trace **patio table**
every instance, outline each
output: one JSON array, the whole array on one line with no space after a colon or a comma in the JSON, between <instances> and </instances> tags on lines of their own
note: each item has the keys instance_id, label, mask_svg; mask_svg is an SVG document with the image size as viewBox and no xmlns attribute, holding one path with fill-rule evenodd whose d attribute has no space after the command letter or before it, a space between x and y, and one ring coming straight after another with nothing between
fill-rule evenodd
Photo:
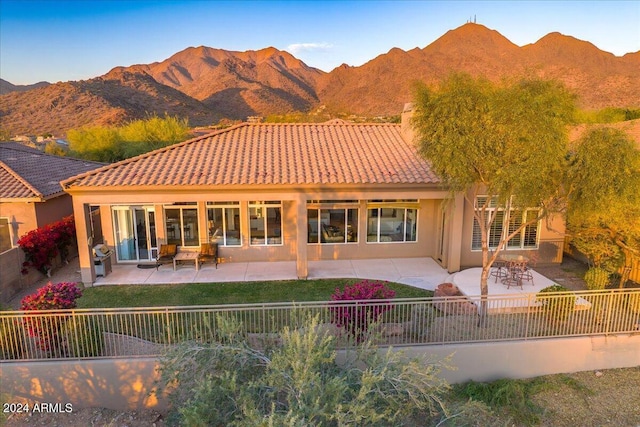
<instances>
[{"instance_id":1,"label":"patio table","mask_svg":"<svg viewBox=\"0 0 640 427\"><path fill-rule=\"evenodd\" d=\"M180 252L173 258L173 262L174 270L175 271L177 267L177 262L182 261L193 261L195 264L196 271L200 270L199 269L199 259L198 255L200 255L196 252Z\"/></svg>"},{"instance_id":2,"label":"patio table","mask_svg":"<svg viewBox=\"0 0 640 427\"><path fill-rule=\"evenodd\" d=\"M522 290L522 281L523 277L522 274L526 269L529 259L528 257L522 255L510 254L500 255L500 259L507 263L507 276L503 279L503 283L507 285L508 290L512 285L519 286Z\"/></svg>"}]
</instances>

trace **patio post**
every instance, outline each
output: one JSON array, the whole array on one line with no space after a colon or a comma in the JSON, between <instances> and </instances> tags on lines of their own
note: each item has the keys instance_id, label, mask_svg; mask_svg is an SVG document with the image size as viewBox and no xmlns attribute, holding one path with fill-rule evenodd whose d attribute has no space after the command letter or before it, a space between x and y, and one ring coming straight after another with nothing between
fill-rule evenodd
<instances>
[{"instance_id":1,"label":"patio post","mask_svg":"<svg viewBox=\"0 0 640 427\"><path fill-rule=\"evenodd\" d=\"M306 198L303 193L299 193L295 199L296 219L296 270L298 279L306 279L308 275L307 237L307 207Z\"/></svg>"},{"instance_id":2,"label":"patio post","mask_svg":"<svg viewBox=\"0 0 640 427\"><path fill-rule=\"evenodd\" d=\"M86 285L92 285L96 280L96 275L93 260L93 239L91 223L91 216L90 205L80 202L77 196L73 198L73 206L76 230L79 262L82 282Z\"/></svg>"},{"instance_id":3,"label":"patio post","mask_svg":"<svg viewBox=\"0 0 640 427\"><path fill-rule=\"evenodd\" d=\"M461 252L463 236L462 235L464 215L464 207L465 201L463 193L458 193L455 197L453 206L451 206L450 211L449 234L448 232L449 239L447 261L447 269L449 273L457 272L460 271L461 259Z\"/></svg>"}]
</instances>

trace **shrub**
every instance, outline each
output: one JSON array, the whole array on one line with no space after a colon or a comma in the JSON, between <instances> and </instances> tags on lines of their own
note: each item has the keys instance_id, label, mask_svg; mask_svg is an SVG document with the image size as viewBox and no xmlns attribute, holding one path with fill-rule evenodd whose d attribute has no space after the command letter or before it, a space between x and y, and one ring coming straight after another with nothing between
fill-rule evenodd
<instances>
[{"instance_id":1,"label":"shrub","mask_svg":"<svg viewBox=\"0 0 640 427\"><path fill-rule=\"evenodd\" d=\"M68 320L64 328L64 335L65 341L69 355L73 357L97 357L103 355L104 343L103 332L98 319L94 316L74 316Z\"/></svg>"},{"instance_id":2,"label":"shrub","mask_svg":"<svg viewBox=\"0 0 640 427\"><path fill-rule=\"evenodd\" d=\"M555 320L563 321L567 319L570 314L574 311L576 302L576 296L565 287L556 284L542 289L536 296L536 302L540 303L543 309L549 317ZM569 295L544 295L547 294L555 294L561 292L569 292Z\"/></svg>"},{"instance_id":3,"label":"shrub","mask_svg":"<svg viewBox=\"0 0 640 427\"><path fill-rule=\"evenodd\" d=\"M25 253L26 260L23 265L22 274L28 274L27 267L31 266L46 275L51 266L51 262L56 255L60 254L62 260L65 260L68 253L68 247L74 243L76 238L75 222L72 215L59 221L52 223L31 231L18 240L18 244Z\"/></svg>"},{"instance_id":4,"label":"shrub","mask_svg":"<svg viewBox=\"0 0 640 427\"><path fill-rule=\"evenodd\" d=\"M28 295L21 300L21 310L27 311L44 310L69 309L76 307L76 299L82 295L82 290L76 286L76 283L64 282L54 284L50 283L40 288L33 294ZM61 348L61 330L68 315L52 314L48 316L29 317L25 317L24 322L30 336L35 337L40 348L45 351L53 351Z\"/></svg>"},{"instance_id":5,"label":"shrub","mask_svg":"<svg viewBox=\"0 0 640 427\"><path fill-rule=\"evenodd\" d=\"M387 287L384 282L364 280L350 285L346 285L343 291L337 288L331 298L332 301L342 301L346 303L342 304L335 304L330 307L332 322L338 326L346 329L357 342L363 339L371 324L377 322L383 313L393 308L388 301L395 296L395 291ZM386 302L372 302L369 300L379 300L388 300Z\"/></svg>"},{"instance_id":6,"label":"shrub","mask_svg":"<svg viewBox=\"0 0 640 427\"><path fill-rule=\"evenodd\" d=\"M447 414L441 403L448 386L438 373L446 365L441 362L430 362L427 357L411 359L394 350L381 351L369 340L361 343L338 364L334 337L328 334L318 335L319 316L307 315L300 329L284 327L280 330L282 344L263 351L251 348L243 335L238 333L238 324L218 322L223 329L219 335L222 339L206 344L190 342L177 346L161 360L161 391L168 391L172 406L169 420L181 425L267 426L332 426L365 425L369 426L416 425L419 419L421 425L434 425ZM456 420L465 420L465 412L456 415Z\"/></svg>"},{"instance_id":7,"label":"shrub","mask_svg":"<svg viewBox=\"0 0 640 427\"><path fill-rule=\"evenodd\" d=\"M591 267L585 274L584 279L589 290L601 290L605 288L609 282L609 272L602 268L598 267Z\"/></svg>"}]
</instances>

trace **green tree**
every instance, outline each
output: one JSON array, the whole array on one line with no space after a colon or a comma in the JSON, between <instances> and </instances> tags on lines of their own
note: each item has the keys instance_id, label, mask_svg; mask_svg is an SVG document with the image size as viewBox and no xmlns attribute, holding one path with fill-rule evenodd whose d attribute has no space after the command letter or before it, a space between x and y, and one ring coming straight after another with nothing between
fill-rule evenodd
<instances>
[{"instance_id":1,"label":"green tree","mask_svg":"<svg viewBox=\"0 0 640 427\"><path fill-rule=\"evenodd\" d=\"M120 127L94 127L77 130L70 130L67 135L72 153L75 157L104 162L114 162L186 140L189 136L189 128L187 120L169 116L162 118L155 116L151 116L144 120L136 120Z\"/></svg>"},{"instance_id":2,"label":"green tree","mask_svg":"<svg viewBox=\"0 0 640 427\"><path fill-rule=\"evenodd\" d=\"M66 156L67 152L64 148L54 141L49 141L45 146L44 151L47 155L48 154L59 156Z\"/></svg>"},{"instance_id":3,"label":"green tree","mask_svg":"<svg viewBox=\"0 0 640 427\"><path fill-rule=\"evenodd\" d=\"M480 312L481 323L485 319L488 288L487 281L491 266L508 240L530 225L563 209L562 181L568 140L567 129L575 110L575 97L559 84L552 81L526 80L498 85L484 79L475 79L467 75L456 74L449 77L435 90L422 85L416 89L416 107L413 119L421 155L430 162L434 171L454 193L463 192L466 204L473 208L475 220L481 232L482 268L480 287L483 303ZM505 231L497 243L493 255L489 254L489 233L499 208L505 213L504 224L510 224L511 209L539 208L538 216L513 227L504 227Z\"/></svg>"},{"instance_id":4,"label":"green tree","mask_svg":"<svg viewBox=\"0 0 640 427\"><path fill-rule=\"evenodd\" d=\"M575 145L569 155L570 162L566 180L570 186L567 222L571 242L578 250L586 255L595 266L613 272L621 265L630 261L631 257L640 255L640 151L636 148L632 139L622 131L610 128L598 128L587 132Z\"/></svg>"},{"instance_id":5,"label":"green tree","mask_svg":"<svg viewBox=\"0 0 640 427\"><path fill-rule=\"evenodd\" d=\"M122 156L118 133L115 128L99 127L89 127L89 128L69 130L67 134L71 156L88 160L103 162L114 162L120 160Z\"/></svg>"}]
</instances>

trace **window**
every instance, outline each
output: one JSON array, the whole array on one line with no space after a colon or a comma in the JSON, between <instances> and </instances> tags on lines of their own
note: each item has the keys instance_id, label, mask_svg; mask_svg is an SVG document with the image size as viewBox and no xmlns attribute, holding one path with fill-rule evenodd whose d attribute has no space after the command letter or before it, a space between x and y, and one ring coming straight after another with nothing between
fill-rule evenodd
<instances>
[{"instance_id":1,"label":"window","mask_svg":"<svg viewBox=\"0 0 640 427\"><path fill-rule=\"evenodd\" d=\"M249 206L250 230L250 241L251 245L278 245L282 244L282 207L280 201L261 202L259 201L250 201Z\"/></svg>"},{"instance_id":2,"label":"window","mask_svg":"<svg viewBox=\"0 0 640 427\"><path fill-rule=\"evenodd\" d=\"M500 241L502 237L512 233L524 223L538 217L538 209L527 209L523 210L511 209L508 224L506 224L506 220L505 209L497 207L497 203L493 200L487 209L488 213L495 214L495 219L488 232L488 244L490 249L496 249L499 245ZM537 249L538 241L539 220L528 225L506 243L506 249ZM481 250L481 236L479 224L474 220L472 239L472 250ZM486 196L478 196L476 202L477 207L482 206L486 200Z\"/></svg>"},{"instance_id":3,"label":"window","mask_svg":"<svg viewBox=\"0 0 640 427\"><path fill-rule=\"evenodd\" d=\"M199 246L198 210L194 203L179 204L177 203L170 206L165 206L165 217L167 244L175 244L181 246Z\"/></svg>"},{"instance_id":4,"label":"window","mask_svg":"<svg viewBox=\"0 0 640 427\"><path fill-rule=\"evenodd\" d=\"M10 250L12 247L11 228L10 230L11 225L8 218L0 218L0 253Z\"/></svg>"},{"instance_id":5,"label":"window","mask_svg":"<svg viewBox=\"0 0 640 427\"><path fill-rule=\"evenodd\" d=\"M357 242L358 226L358 209L352 208L308 208L307 212L308 220L308 243L332 243L336 244Z\"/></svg>"},{"instance_id":6,"label":"window","mask_svg":"<svg viewBox=\"0 0 640 427\"><path fill-rule=\"evenodd\" d=\"M415 242L417 239L417 226L418 204L417 200L377 200L368 202L367 219L367 242L372 243L397 242Z\"/></svg>"},{"instance_id":7,"label":"window","mask_svg":"<svg viewBox=\"0 0 640 427\"><path fill-rule=\"evenodd\" d=\"M210 242L215 242L222 246L241 246L240 219L240 213L239 202L216 202L207 204L208 234L208 238Z\"/></svg>"}]
</instances>

